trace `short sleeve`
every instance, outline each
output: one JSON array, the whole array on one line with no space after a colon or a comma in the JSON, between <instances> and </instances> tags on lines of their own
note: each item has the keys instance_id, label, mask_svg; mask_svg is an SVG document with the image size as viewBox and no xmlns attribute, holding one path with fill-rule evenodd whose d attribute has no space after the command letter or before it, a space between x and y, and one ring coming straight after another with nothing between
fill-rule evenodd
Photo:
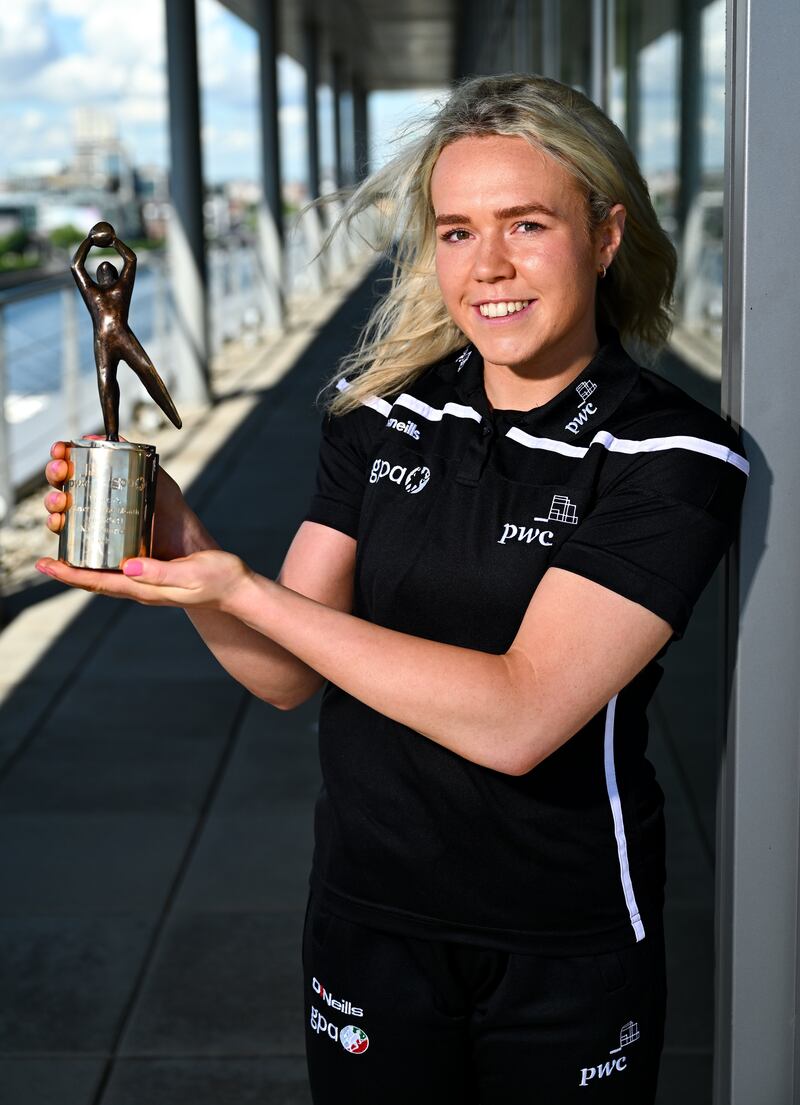
<instances>
[{"instance_id":1,"label":"short sleeve","mask_svg":"<svg viewBox=\"0 0 800 1105\"><path fill-rule=\"evenodd\" d=\"M738 533L747 467L743 455L734 452L732 461L676 449L650 455L632 464L631 470L600 498L552 559L551 565L582 575L649 609L671 625L676 639L682 637L694 605Z\"/></svg>"},{"instance_id":2,"label":"short sleeve","mask_svg":"<svg viewBox=\"0 0 800 1105\"><path fill-rule=\"evenodd\" d=\"M323 420L316 479L316 488L304 520L316 522L338 530L352 537L357 538L361 507L367 475L367 466L373 432L377 427L376 419L380 421L379 416L368 408L362 407L342 415L326 415Z\"/></svg>"}]
</instances>

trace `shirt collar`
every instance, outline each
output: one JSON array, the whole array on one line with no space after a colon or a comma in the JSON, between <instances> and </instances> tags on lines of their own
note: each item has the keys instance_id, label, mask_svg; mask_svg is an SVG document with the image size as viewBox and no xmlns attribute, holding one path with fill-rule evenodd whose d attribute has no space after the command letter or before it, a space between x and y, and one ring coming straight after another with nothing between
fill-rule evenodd
<instances>
[{"instance_id":1,"label":"shirt collar","mask_svg":"<svg viewBox=\"0 0 800 1105\"><path fill-rule=\"evenodd\" d=\"M526 411L491 411L484 387L482 356L471 342L442 366L442 374L451 380L461 400L475 409L486 419L498 418L510 425L518 425L537 436L545 436L573 442L592 435L619 405L638 379L640 368L623 347L617 330L609 325L598 328L599 347L591 361L574 380L545 404Z\"/></svg>"}]
</instances>

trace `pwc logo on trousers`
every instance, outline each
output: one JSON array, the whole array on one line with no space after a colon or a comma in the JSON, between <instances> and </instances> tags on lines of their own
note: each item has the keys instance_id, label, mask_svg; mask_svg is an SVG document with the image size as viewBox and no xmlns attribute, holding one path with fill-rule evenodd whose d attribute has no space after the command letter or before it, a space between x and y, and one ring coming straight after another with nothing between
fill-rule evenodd
<instances>
[{"instance_id":1,"label":"pwc logo on trousers","mask_svg":"<svg viewBox=\"0 0 800 1105\"><path fill-rule=\"evenodd\" d=\"M397 464L379 458L374 461L369 478L370 484L377 484L381 479L388 478L390 482L402 486L407 493L416 494L423 490L431 478L431 470L425 466L419 466L409 469L405 466Z\"/></svg>"},{"instance_id":2,"label":"pwc logo on trousers","mask_svg":"<svg viewBox=\"0 0 800 1105\"><path fill-rule=\"evenodd\" d=\"M638 1041L641 1035L637 1021L630 1020L621 1027L619 1037L619 1045L609 1051L609 1055L618 1057L598 1063L594 1066L581 1068L579 1086L583 1088L589 1086L590 1082L611 1076L627 1069L628 1056L618 1054L625 1048Z\"/></svg>"}]
</instances>

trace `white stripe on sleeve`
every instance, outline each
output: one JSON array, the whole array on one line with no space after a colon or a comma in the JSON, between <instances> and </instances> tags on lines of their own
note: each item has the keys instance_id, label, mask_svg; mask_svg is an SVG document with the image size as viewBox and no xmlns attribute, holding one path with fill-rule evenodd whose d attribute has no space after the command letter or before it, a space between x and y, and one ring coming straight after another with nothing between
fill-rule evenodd
<instances>
[{"instance_id":1,"label":"white stripe on sleeve","mask_svg":"<svg viewBox=\"0 0 800 1105\"><path fill-rule=\"evenodd\" d=\"M735 466L748 476L749 471L749 462L739 454L718 443L687 435L680 435L657 437L639 440L617 438L607 431L600 431L592 438L592 444L598 443L610 451L631 454L643 452L654 452L677 448L684 449L714 457Z\"/></svg>"},{"instance_id":2,"label":"white stripe on sleeve","mask_svg":"<svg viewBox=\"0 0 800 1105\"><path fill-rule=\"evenodd\" d=\"M387 401L375 396L371 396L361 401L362 405L370 407L385 416L389 415L391 411L391 405ZM341 378L337 381L336 388L340 391L344 391L350 388L351 384L345 378Z\"/></svg>"}]
</instances>

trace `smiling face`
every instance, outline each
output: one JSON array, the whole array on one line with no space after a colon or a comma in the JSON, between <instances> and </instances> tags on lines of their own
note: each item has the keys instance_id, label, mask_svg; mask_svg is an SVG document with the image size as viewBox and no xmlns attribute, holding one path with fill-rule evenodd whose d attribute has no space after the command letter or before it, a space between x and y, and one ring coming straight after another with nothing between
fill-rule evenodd
<instances>
[{"instance_id":1,"label":"smiling face","mask_svg":"<svg viewBox=\"0 0 800 1105\"><path fill-rule=\"evenodd\" d=\"M616 204L602 229L590 238L586 227L587 203L572 175L522 137L493 135L460 139L445 147L438 158L431 177L431 199L437 222L436 273L445 305L454 322L481 352L487 369L506 365L519 375L539 378L557 376L581 361L578 371L589 361L597 346L595 327L595 294L600 264L609 266L621 239L625 208Z\"/></svg>"}]
</instances>

